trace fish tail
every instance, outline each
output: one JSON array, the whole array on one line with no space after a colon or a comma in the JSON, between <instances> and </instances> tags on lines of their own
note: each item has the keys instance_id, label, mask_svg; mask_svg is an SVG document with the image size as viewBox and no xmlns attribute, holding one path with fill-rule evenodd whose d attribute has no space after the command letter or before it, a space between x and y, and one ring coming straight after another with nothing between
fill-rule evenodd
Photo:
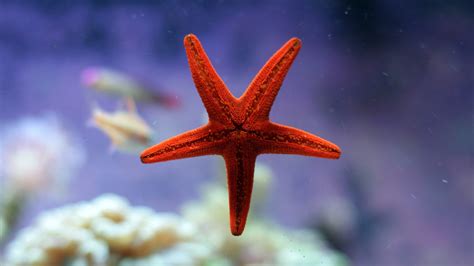
<instances>
[{"instance_id":1,"label":"fish tail","mask_svg":"<svg viewBox=\"0 0 474 266\"><path fill-rule=\"evenodd\" d=\"M169 108L171 109L180 107L181 103L177 96L171 95L157 95L153 97L153 101L154 101L167 108Z\"/></svg>"}]
</instances>

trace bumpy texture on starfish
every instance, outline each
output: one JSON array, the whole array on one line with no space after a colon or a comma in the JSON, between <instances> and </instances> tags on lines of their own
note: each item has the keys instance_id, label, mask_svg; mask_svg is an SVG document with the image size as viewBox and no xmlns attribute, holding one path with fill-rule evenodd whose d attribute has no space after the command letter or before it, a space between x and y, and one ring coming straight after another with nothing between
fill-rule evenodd
<instances>
[{"instance_id":1,"label":"bumpy texture on starfish","mask_svg":"<svg viewBox=\"0 0 474 266\"><path fill-rule=\"evenodd\" d=\"M301 47L301 41L296 38L292 38L270 58L251 83L243 95L239 99L233 96L215 70L196 36L189 34L184 39L184 44L194 82L209 116L209 123L201 127L176 136L145 150L141 155L141 160L144 164L184 158L207 155L222 155L226 163L230 213L230 227L233 235L240 235L244 229L249 209L253 182L254 168L257 155L266 153L287 154L294 154L335 159L339 158L341 151L337 145L304 131L290 127L274 123L269 120L269 112L285 77L290 67Z\"/></svg>"}]
</instances>

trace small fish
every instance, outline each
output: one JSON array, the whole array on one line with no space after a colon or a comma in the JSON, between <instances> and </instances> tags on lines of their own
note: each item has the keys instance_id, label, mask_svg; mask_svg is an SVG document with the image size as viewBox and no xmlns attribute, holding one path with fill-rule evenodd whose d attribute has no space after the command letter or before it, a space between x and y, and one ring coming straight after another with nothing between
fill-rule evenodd
<instances>
[{"instance_id":1,"label":"small fish","mask_svg":"<svg viewBox=\"0 0 474 266\"><path fill-rule=\"evenodd\" d=\"M107 112L96 106L93 110L91 124L93 125L105 133L110 139L112 143L112 148L125 152L134 153L138 153L151 142L152 130L144 120L137 113L133 100L129 99L127 103L127 110L118 110L114 112Z\"/></svg>"},{"instance_id":2,"label":"small fish","mask_svg":"<svg viewBox=\"0 0 474 266\"><path fill-rule=\"evenodd\" d=\"M169 108L177 107L179 104L178 97L149 90L148 87L126 75L127 74L104 68L90 67L83 70L81 76L82 83L86 86L94 89L100 92L117 95L122 97L131 98L136 101L145 102L151 102L158 103Z\"/></svg>"}]
</instances>

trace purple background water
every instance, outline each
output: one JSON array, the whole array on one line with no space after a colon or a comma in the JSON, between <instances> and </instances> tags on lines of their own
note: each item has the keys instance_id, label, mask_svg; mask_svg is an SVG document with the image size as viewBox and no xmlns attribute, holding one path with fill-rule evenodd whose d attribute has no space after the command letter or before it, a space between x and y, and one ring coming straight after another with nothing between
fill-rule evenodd
<instances>
[{"instance_id":1,"label":"purple background water","mask_svg":"<svg viewBox=\"0 0 474 266\"><path fill-rule=\"evenodd\" d=\"M163 90L177 95L183 104L181 110L171 111L151 106L139 106L139 111L153 126L161 140L201 125L205 113L190 76L181 40L189 32L199 37L218 72L235 95L240 95L263 64L285 41L294 36L303 40L303 47L287 77L270 115L274 121L304 129L337 143L343 150L342 159L335 161L296 156L270 155L257 158L274 169L275 176L268 205L268 216L287 226L304 226L317 223L322 208L336 196L358 203L361 198L352 192L350 179L364 179L357 238L345 249L358 265L466 265L474 263L473 98L474 55L473 12L468 1L419 1L401 4L397 1L263 1L256 3L241 1L172 1L168 3L148 1L127 1L115 4L111 1L0 1L0 123L4 125L22 117L53 111L80 137L87 150L87 163L72 181L69 193L62 199L42 197L29 205L22 219L22 226L28 224L37 213L48 208L109 192L126 196L135 204L147 205L159 211L176 211L185 202L198 197L200 185L215 178L218 158L205 157L169 162L157 165L142 165L137 157L109 152L109 142L100 132L86 126L93 101L113 109L117 100L85 89L80 83L80 73L83 68L93 65L111 67L144 79ZM380 225L369 218L380 214L386 221Z\"/></svg>"}]
</instances>

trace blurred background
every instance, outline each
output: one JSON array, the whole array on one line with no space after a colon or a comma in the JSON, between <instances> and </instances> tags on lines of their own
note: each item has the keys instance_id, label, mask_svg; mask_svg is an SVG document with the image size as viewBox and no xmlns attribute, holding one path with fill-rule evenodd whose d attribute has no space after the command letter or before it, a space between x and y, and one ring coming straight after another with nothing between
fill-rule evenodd
<instances>
[{"instance_id":1,"label":"blurred background","mask_svg":"<svg viewBox=\"0 0 474 266\"><path fill-rule=\"evenodd\" d=\"M4 228L9 228L2 246L2 253L22 228L32 225L39 214L50 209L112 193L128 199L133 205L147 206L157 212L179 212L182 205L200 198L202 184L225 181L221 157L202 157L149 165L142 165L137 152L122 147L123 142L112 135L112 143L100 129L111 135L111 128L137 123L144 129L138 143L145 147L200 125L206 121L206 114L191 78L182 42L187 33L198 35L217 71L235 96L240 95L269 57L291 37L301 38L303 46L284 83L271 112L272 121L303 129L336 143L342 150L342 157L335 161L300 156L262 155L256 160L272 172L272 181L268 188L261 212L266 219L289 230L302 228L316 232L331 250L346 257L352 265L472 265L474 261L474 141L473 137L474 15L472 1L418 1L372 0L350 1L119 1L18 1L2 0L0 4L0 138L3 196L17 190L14 200L4 198L5 218ZM143 89L158 100L147 102L129 91ZM28 166L37 169L48 177L31 180ZM120 130L128 140L140 135L131 128ZM18 149L23 144L28 149L37 144L45 145L33 154ZM114 82L129 83L128 90L114 89ZM106 85L97 84L102 77Z\"/></svg>"}]
</instances>

